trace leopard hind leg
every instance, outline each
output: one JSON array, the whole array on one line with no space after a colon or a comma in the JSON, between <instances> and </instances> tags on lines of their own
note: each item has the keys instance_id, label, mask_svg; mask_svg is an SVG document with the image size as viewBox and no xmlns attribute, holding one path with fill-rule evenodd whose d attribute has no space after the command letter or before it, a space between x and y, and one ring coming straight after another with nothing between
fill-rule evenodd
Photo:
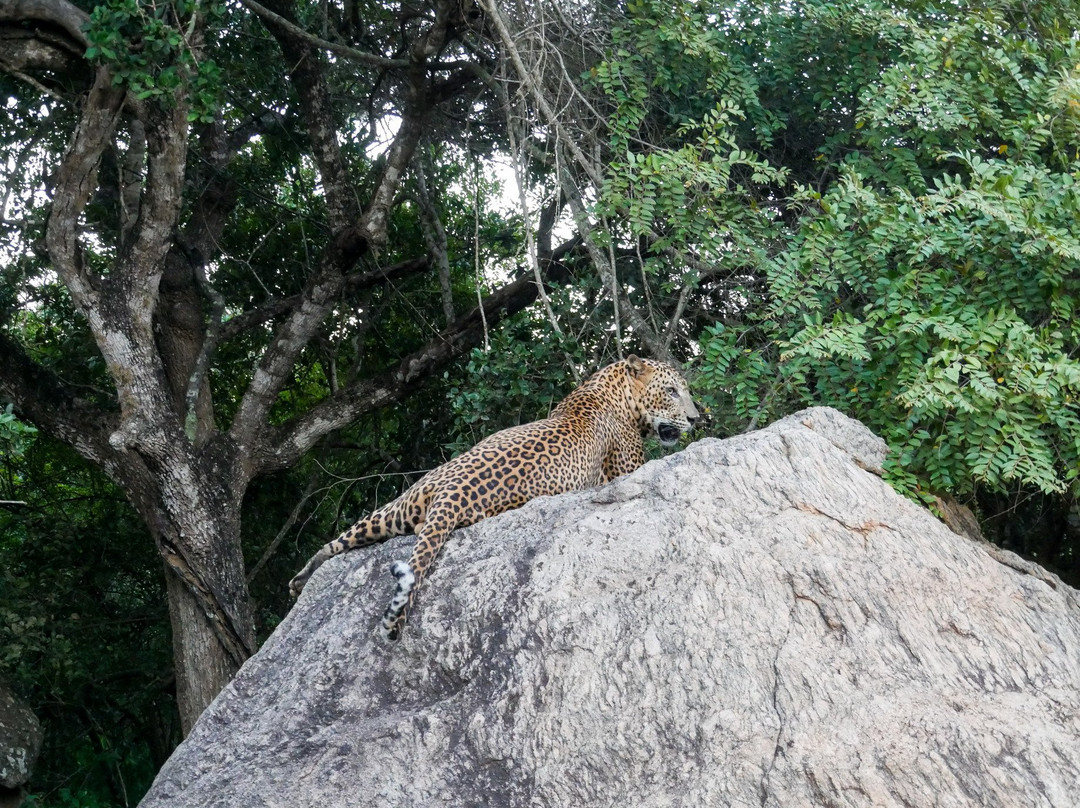
<instances>
[{"instance_id":1,"label":"leopard hind leg","mask_svg":"<svg viewBox=\"0 0 1080 808\"><path fill-rule=\"evenodd\" d=\"M457 525L454 510L449 503L435 502L429 508L425 521L416 533L418 538L408 562L396 561L391 566L391 571L397 581L395 592L382 618L382 634L388 640L396 640L400 635L413 605L417 591L450 533Z\"/></svg>"},{"instance_id":2,"label":"leopard hind leg","mask_svg":"<svg viewBox=\"0 0 1080 808\"><path fill-rule=\"evenodd\" d=\"M373 512L353 525L317 551L302 569L289 583L289 591L293 598L298 597L310 577L323 563L334 555L372 545L411 531L414 523L421 524L416 517L417 506L406 491L404 496Z\"/></svg>"}]
</instances>

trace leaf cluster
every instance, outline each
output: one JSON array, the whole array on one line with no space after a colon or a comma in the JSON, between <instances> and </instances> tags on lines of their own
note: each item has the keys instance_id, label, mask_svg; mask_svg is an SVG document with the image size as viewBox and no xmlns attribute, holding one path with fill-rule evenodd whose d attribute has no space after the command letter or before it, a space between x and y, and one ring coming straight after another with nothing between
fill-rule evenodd
<instances>
[{"instance_id":1,"label":"leaf cluster","mask_svg":"<svg viewBox=\"0 0 1080 808\"><path fill-rule=\"evenodd\" d=\"M109 66L114 86L125 86L140 101L154 100L169 105L175 103L177 91L184 85L188 85L188 120L210 123L219 104L222 77L217 64L201 52L201 44L192 41L195 15L219 17L224 13L224 4L199 0L174 0L170 3L151 0L109 0L94 6L86 29L88 44L85 58Z\"/></svg>"}]
</instances>

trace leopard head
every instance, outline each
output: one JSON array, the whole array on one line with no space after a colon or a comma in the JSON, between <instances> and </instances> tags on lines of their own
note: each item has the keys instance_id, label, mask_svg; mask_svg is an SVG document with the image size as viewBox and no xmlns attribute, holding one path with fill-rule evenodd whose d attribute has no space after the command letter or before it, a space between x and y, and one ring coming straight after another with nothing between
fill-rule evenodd
<instances>
[{"instance_id":1,"label":"leopard head","mask_svg":"<svg viewBox=\"0 0 1080 808\"><path fill-rule=\"evenodd\" d=\"M633 382L635 402L639 411L640 424L643 434L653 431L664 446L675 445L681 434L690 430L699 415L698 411L692 400L687 384L679 372L667 364L630 355L625 360L629 374Z\"/></svg>"}]
</instances>

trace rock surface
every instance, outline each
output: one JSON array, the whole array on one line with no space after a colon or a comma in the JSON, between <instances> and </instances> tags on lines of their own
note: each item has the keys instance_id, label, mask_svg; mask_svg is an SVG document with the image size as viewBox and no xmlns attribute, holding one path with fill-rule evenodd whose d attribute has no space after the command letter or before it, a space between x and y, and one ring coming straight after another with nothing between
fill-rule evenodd
<instances>
[{"instance_id":1,"label":"rock surface","mask_svg":"<svg viewBox=\"0 0 1080 808\"><path fill-rule=\"evenodd\" d=\"M1072 808L1080 802L1080 599L1078 593L1032 565L1008 564L893 492L872 470L880 469L886 446L861 425L833 411L815 407L746 436L700 442L599 489L544 499L454 534L423 590L402 641L391 646L376 638L377 621L393 587L387 566L410 552L411 536L333 559L318 571L287 618L202 717L161 772L141 806L660 806L1058 806Z\"/></svg>"},{"instance_id":2,"label":"rock surface","mask_svg":"<svg viewBox=\"0 0 1080 808\"><path fill-rule=\"evenodd\" d=\"M9 691L4 685L0 683L0 789L15 789L29 780L31 770L40 750L42 739L42 729L36 716Z\"/></svg>"}]
</instances>

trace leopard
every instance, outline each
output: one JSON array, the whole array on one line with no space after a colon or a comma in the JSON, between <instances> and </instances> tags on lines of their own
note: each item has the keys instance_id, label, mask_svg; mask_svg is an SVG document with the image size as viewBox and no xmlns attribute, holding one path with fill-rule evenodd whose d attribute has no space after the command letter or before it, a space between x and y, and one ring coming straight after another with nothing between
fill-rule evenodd
<instances>
[{"instance_id":1,"label":"leopard","mask_svg":"<svg viewBox=\"0 0 1080 808\"><path fill-rule=\"evenodd\" d=\"M394 561L390 571L396 580L395 591L381 619L381 633L390 642L399 638L420 587L452 531L516 508L537 497L597 487L635 470L645 462L644 438L653 433L663 447L673 447L700 417L682 374L671 365L631 354L597 371L556 405L547 418L507 428L488 436L468 450L429 472L399 497L367 515L317 551L288 585L293 598L298 598L314 571L331 557L411 533L417 538L409 561Z\"/></svg>"}]
</instances>

